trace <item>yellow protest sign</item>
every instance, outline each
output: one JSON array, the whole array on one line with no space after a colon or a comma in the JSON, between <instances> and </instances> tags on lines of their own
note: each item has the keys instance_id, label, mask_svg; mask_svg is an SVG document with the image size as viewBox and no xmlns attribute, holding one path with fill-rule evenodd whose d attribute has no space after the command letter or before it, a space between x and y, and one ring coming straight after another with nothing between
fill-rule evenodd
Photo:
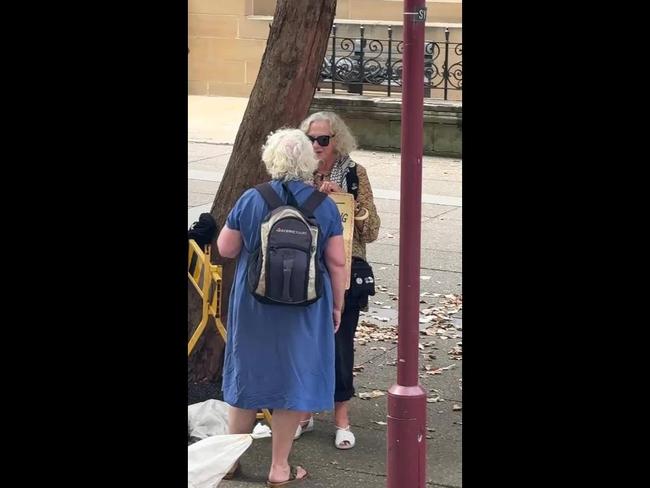
<instances>
[{"instance_id":1,"label":"yellow protest sign","mask_svg":"<svg viewBox=\"0 0 650 488\"><path fill-rule=\"evenodd\" d=\"M346 260L346 285L345 290L349 289L350 283L352 252L352 244L354 228L354 198L351 193L335 192L328 195L333 199L336 204L341 216L341 220L343 227L343 235Z\"/></svg>"}]
</instances>

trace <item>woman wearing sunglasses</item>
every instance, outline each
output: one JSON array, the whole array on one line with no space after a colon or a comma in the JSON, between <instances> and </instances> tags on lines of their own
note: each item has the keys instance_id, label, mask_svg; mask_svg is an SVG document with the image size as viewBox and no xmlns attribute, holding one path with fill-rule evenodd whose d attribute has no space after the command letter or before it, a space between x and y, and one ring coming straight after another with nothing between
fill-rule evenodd
<instances>
[{"instance_id":1,"label":"woman wearing sunglasses","mask_svg":"<svg viewBox=\"0 0 650 488\"><path fill-rule=\"evenodd\" d=\"M365 168L351 159L349 154L356 149L356 141L347 126L339 116L332 112L318 112L309 116L301 123L300 128L310 140L319 165L314 175L314 185L324 192L347 192L355 195L356 211L352 250L353 257L366 258L366 244L377 239L380 225L380 220L374 202L371 186ZM358 300L346 296L340 327L335 336L335 409L334 418L336 427L335 446L339 449L349 449L355 446L355 435L350 431L349 410L349 401L355 392L353 384L354 348L354 337L358 323L360 310L367 310L367 300ZM296 439L303 433L313 430L313 417L307 415L301 422L296 433ZM350 177L356 173L356 177Z\"/></svg>"}]
</instances>

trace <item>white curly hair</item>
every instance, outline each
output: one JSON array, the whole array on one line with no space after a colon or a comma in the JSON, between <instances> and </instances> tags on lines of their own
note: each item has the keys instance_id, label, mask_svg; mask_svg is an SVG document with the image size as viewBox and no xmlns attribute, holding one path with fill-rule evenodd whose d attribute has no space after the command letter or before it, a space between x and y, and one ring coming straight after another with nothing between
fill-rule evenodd
<instances>
[{"instance_id":1,"label":"white curly hair","mask_svg":"<svg viewBox=\"0 0 650 488\"><path fill-rule=\"evenodd\" d=\"M328 121L331 133L334 135L335 147L336 152L341 155L348 155L357 148L356 140L343 120L338 115L333 112L325 111L310 114L300 125L300 129L306 134L309 130L311 123L315 121Z\"/></svg>"},{"instance_id":2,"label":"white curly hair","mask_svg":"<svg viewBox=\"0 0 650 488\"><path fill-rule=\"evenodd\" d=\"M318 166L318 162L314 154L312 145L303 131L293 128L283 128L269 134L262 150L262 158L271 177L276 180L290 180L311 181Z\"/></svg>"}]
</instances>

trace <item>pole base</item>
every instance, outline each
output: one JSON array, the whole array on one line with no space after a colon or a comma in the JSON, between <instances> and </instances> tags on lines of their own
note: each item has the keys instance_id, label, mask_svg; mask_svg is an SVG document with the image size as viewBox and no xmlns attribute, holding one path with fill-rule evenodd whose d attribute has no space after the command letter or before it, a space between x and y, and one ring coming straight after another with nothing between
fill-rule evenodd
<instances>
[{"instance_id":1,"label":"pole base","mask_svg":"<svg viewBox=\"0 0 650 488\"><path fill-rule=\"evenodd\" d=\"M387 452L387 488L424 488L426 475L426 393L420 385L407 387L395 384L388 391Z\"/></svg>"}]
</instances>

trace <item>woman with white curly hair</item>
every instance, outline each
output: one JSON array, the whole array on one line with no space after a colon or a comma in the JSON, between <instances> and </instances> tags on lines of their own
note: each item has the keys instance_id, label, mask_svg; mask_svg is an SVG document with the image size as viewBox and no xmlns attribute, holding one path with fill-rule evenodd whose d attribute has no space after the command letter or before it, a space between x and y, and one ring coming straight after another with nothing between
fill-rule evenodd
<instances>
[{"instance_id":1,"label":"woman with white curly hair","mask_svg":"<svg viewBox=\"0 0 650 488\"><path fill-rule=\"evenodd\" d=\"M288 458L300 418L307 412L334 409L334 335L340 323L345 283L345 260L340 213L332 199L326 198L312 211L319 228L317 263L321 267L323 280L322 296L312 304L304 306L266 304L256 300L247 287L247 265L249 257L260 244L260 224L271 208L255 188L245 191L231 211L217 241L219 253L225 257L238 259L231 292L227 322L228 331L223 371L224 401L229 404L229 430L230 434L251 433L257 410L264 408L273 409L272 424L272 457L267 486L285 486L287 482L302 480L308 475L304 468L289 466ZM283 202L291 201L290 192L298 205L303 205L316 190L311 183L317 164L309 139L299 129L281 129L269 135L262 151L262 158L272 178L271 187ZM233 475L239 467L238 461L230 470Z\"/></svg>"}]
</instances>

